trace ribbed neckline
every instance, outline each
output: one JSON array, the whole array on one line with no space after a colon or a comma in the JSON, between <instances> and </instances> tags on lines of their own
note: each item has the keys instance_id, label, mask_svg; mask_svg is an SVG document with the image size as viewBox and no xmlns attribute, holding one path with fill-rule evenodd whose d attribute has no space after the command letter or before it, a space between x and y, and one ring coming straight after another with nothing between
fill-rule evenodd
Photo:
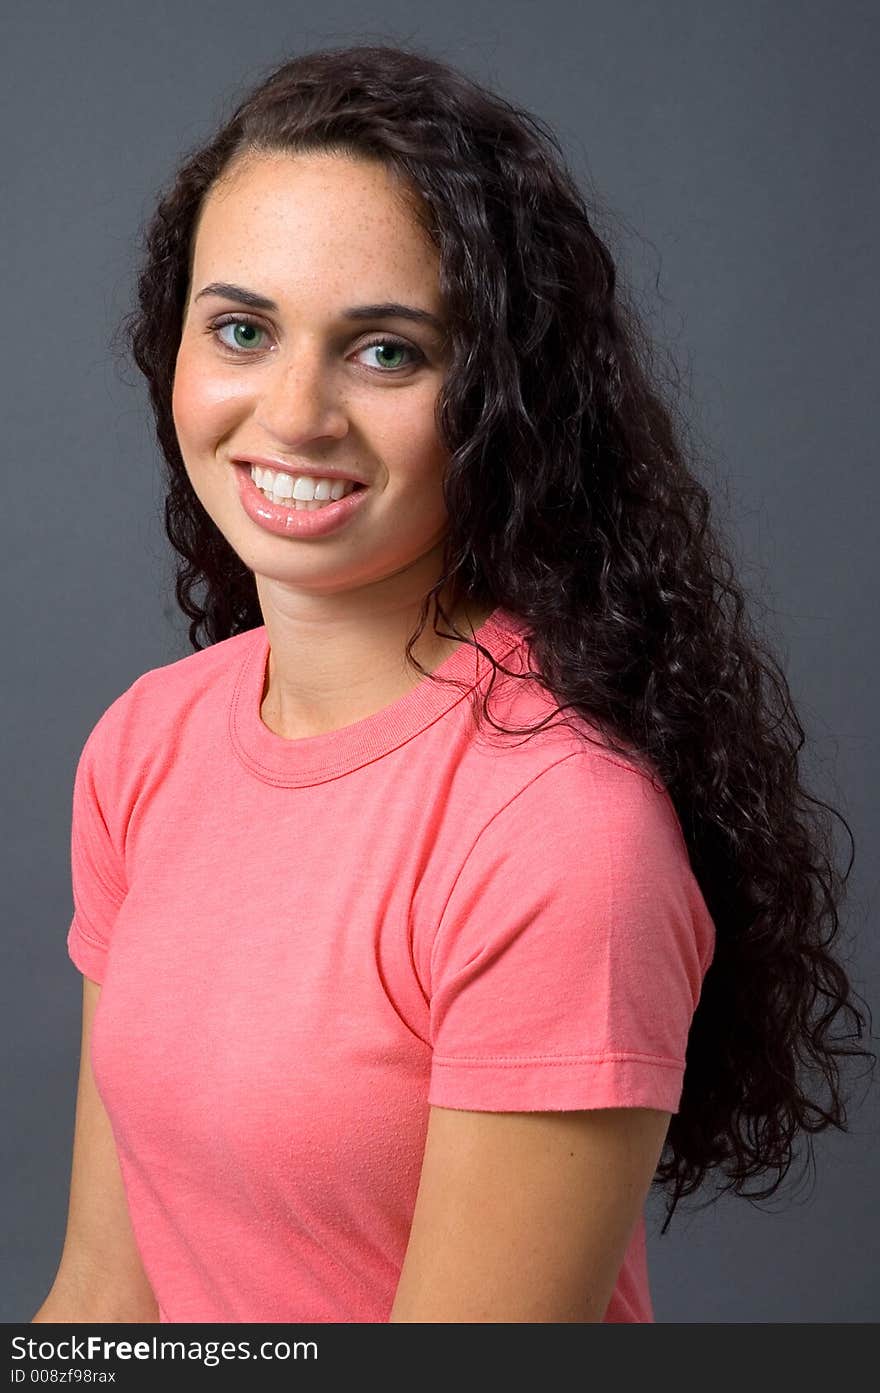
<instances>
[{"instance_id":1,"label":"ribbed neckline","mask_svg":"<svg viewBox=\"0 0 880 1393\"><path fill-rule=\"evenodd\" d=\"M273 732L263 723L260 711L269 655L268 631L263 624L250 631L244 655L236 673L229 710L228 730L232 744L241 762L263 782L290 787L307 786L335 779L382 757L406 743L462 701L492 670L492 663L469 643L461 643L434 671L438 676L468 683L466 689L422 678L410 691L386 707L361 720L331 732L289 740ZM520 619L497 607L474 633L474 638L500 663L524 640L528 631Z\"/></svg>"}]
</instances>

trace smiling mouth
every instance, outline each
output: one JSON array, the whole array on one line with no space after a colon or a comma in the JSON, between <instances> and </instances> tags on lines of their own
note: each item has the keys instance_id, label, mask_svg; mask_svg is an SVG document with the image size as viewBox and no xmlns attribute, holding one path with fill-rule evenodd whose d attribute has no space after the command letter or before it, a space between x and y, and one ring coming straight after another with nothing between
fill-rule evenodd
<instances>
[{"instance_id":1,"label":"smiling mouth","mask_svg":"<svg viewBox=\"0 0 880 1393\"><path fill-rule=\"evenodd\" d=\"M319 510L357 491L363 491L365 485L353 480L335 477L322 477L318 475L293 474L243 462L241 467L247 469L254 484L262 495L271 503L297 511L310 510Z\"/></svg>"}]
</instances>

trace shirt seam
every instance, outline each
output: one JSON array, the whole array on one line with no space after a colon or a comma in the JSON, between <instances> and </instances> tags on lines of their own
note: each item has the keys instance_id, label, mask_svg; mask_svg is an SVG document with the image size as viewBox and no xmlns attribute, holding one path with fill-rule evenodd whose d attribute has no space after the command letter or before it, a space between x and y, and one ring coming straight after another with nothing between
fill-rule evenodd
<instances>
[{"instance_id":1,"label":"shirt seam","mask_svg":"<svg viewBox=\"0 0 880 1393\"><path fill-rule=\"evenodd\" d=\"M601 1054L550 1055L537 1054L520 1056L450 1056L432 1055L432 1063L444 1066L478 1067L482 1066L527 1067L535 1063L565 1065L576 1063L604 1063L639 1062L655 1064L672 1069L681 1069L686 1062L682 1060L641 1052L613 1052Z\"/></svg>"},{"instance_id":2,"label":"shirt seam","mask_svg":"<svg viewBox=\"0 0 880 1393\"><path fill-rule=\"evenodd\" d=\"M88 924L90 929L92 928L91 924L82 911L77 907L73 919L73 926L78 934L89 944L105 952L107 951L108 947L107 943L94 936L94 930L90 934L83 926L83 921Z\"/></svg>"}]
</instances>

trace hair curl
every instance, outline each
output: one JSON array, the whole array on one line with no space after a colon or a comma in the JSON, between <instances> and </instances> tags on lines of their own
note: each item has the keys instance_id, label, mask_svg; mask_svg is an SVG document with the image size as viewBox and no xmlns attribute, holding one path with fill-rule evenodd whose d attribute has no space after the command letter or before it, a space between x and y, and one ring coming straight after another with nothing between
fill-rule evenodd
<instances>
[{"instance_id":1,"label":"hair curl","mask_svg":"<svg viewBox=\"0 0 880 1393\"><path fill-rule=\"evenodd\" d=\"M124 321L127 346L148 383L159 444L168 467L164 525L178 561L175 592L195 650L263 623L254 578L209 518L188 481L172 418L172 387L199 212L206 194L240 155L328 149L380 161L420 195L419 216L437 248L453 353L437 403L437 423L449 455L444 487L450 519L442 575L422 606L419 626L406 643L409 661L433 599L435 634L444 594L501 606L528 622L542 682L561 706L583 714L616 753L645 755L674 801L695 875L716 928L716 949L689 1032L682 1096L652 1184L673 1184L663 1234L681 1196L694 1193L711 1167L722 1169L735 1193L764 1200L782 1184L797 1133L847 1127L837 1057L876 1054L843 1043L861 1037L865 1022L844 969L830 951L855 847L847 819L803 789L796 758L806 740L783 671L750 629L742 590L709 518L709 495L687 465L684 432L656 383L647 331L617 287L617 272L553 135L539 120L437 60L390 45L313 51L280 64L241 102L210 141L185 157L145 231L137 308ZM809 805L840 817L854 844L846 872L835 869L830 826ZM806 1071L819 1072L831 1092L827 1109L808 1092ZM745 1192L746 1179L772 1169L778 1178L763 1190ZM850 1016L856 1032L831 1035L837 1016Z\"/></svg>"}]
</instances>

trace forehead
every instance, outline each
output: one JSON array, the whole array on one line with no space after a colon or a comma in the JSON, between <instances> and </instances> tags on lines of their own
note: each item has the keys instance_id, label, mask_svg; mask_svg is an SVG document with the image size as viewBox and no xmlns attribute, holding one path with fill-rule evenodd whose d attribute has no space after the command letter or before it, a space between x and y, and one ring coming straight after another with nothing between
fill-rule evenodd
<instances>
[{"instance_id":1,"label":"forehead","mask_svg":"<svg viewBox=\"0 0 880 1393\"><path fill-rule=\"evenodd\" d=\"M354 276L363 290L365 276L378 292L400 298L406 292L438 299L438 254L415 212L416 195L381 162L322 152L250 155L209 191L197 223L193 252L193 289L211 279L238 280L277 299L285 285L303 290L318 283L328 292L337 283L348 291Z\"/></svg>"}]
</instances>

